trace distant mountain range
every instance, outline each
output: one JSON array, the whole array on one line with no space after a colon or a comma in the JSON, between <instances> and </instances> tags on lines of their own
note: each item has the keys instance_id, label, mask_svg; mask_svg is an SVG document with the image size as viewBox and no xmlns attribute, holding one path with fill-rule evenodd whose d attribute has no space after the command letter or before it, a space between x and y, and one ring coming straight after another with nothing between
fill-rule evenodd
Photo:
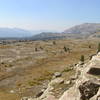
<instances>
[{"instance_id":1,"label":"distant mountain range","mask_svg":"<svg viewBox=\"0 0 100 100\"><path fill-rule=\"evenodd\" d=\"M94 37L98 38L99 37L100 39L100 33L99 35L100 29L100 23L85 23L83 24L77 25L69 29L68 29L61 33L57 33L43 32L39 34L32 37L33 40L42 39L52 39L67 38L85 38Z\"/></svg>"},{"instance_id":2,"label":"distant mountain range","mask_svg":"<svg viewBox=\"0 0 100 100\"><path fill-rule=\"evenodd\" d=\"M55 32L56 33L49 32L33 31L29 31L21 29L15 28L12 29L8 28L0 28L0 37L8 37L6 38L10 37L13 38L11 37L15 37L19 38L20 37L33 40L37 40L52 39L67 38L89 38L87 37L96 38L94 37L98 38L99 37L100 39L100 23L85 23L83 24L77 25L71 28L67 29L63 32L59 33ZM32 36L33 32L34 34L37 33L38 33L41 32L40 34L35 34L37 35ZM27 37L29 38L26 38Z\"/></svg>"},{"instance_id":3,"label":"distant mountain range","mask_svg":"<svg viewBox=\"0 0 100 100\"><path fill-rule=\"evenodd\" d=\"M3 37L8 37L6 38L11 37L27 37L32 36L32 33L29 31L17 28L0 28L0 35L1 39Z\"/></svg>"}]
</instances>

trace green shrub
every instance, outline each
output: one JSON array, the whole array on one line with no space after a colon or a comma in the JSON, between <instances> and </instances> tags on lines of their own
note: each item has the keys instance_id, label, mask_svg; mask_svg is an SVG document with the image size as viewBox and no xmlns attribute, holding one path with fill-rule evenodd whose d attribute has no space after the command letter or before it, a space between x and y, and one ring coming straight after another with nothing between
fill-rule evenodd
<instances>
[{"instance_id":1,"label":"green shrub","mask_svg":"<svg viewBox=\"0 0 100 100\"><path fill-rule=\"evenodd\" d=\"M100 52L100 42L98 45L98 48L97 52Z\"/></svg>"},{"instance_id":2,"label":"green shrub","mask_svg":"<svg viewBox=\"0 0 100 100\"><path fill-rule=\"evenodd\" d=\"M53 41L53 45L56 45L56 43L57 42Z\"/></svg>"},{"instance_id":3,"label":"green shrub","mask_svg":"<svg viewBox=\"0 0 100 100\"><path fill-rule=\"evenodd\" d=\"M81 55L80 61L84 62L84 55Z\"/></svg>"},{"instance_id":4,"label":"green shrub","mask_svg":"<svg viewBox=\"0 0 100 100\"><path fill-rule=\"evenodd\" d=\"M89 48L91 48L91 45L89 45Z\"/></svg>"},{"instance_id":5,"label":"green shrub","mask_svg":"<svg viewBox=\"0 0 100 100\"><path fill-rule=\"evenodd\" d=\"M67 49L64 45L64 48L63 48L66 53L67 51Z\"/></svg>"}]
</instances>

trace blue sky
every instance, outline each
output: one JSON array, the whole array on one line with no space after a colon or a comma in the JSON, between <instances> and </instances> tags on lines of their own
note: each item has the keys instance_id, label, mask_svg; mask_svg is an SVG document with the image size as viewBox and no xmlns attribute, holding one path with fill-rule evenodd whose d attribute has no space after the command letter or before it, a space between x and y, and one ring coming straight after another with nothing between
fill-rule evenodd
<instances>
[{"instance_id":1,"label":"blue sky","mask_svg":"<svg viewBox=\"0 0 100 100\"><path fill-rule=\"evenodd\" d=\"M99 23L100 21L100 0L0 0L0 27L14 27L26 29L31 30L49 30L62 31L74 25L83 23L87 22L96 23L94 22Z\"/></svg>"}]
</instances>

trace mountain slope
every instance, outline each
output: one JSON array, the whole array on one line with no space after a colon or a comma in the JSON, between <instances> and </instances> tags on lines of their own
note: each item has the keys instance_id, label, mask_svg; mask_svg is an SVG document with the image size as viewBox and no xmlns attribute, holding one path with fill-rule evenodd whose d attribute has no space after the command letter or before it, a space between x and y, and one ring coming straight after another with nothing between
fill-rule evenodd
<instances>
[{"instance_id":1,"label":"mountain slope","mask_svg":"<svg viewBox=\"0 0 100 100\"><path fill-rule=\"evenodd\" d=\"M86 23L78 25L77 25L69 29L68 29L61 33L44 32L40 33L41 34L37 34L33 36L32 37L32 33L34 33L34 34L39 32L36 32L35 33L30 31L25 30L21 29L13 28L14 29L8 28L0 28L0 37L31 37L28 39L36 40L51 39L67 38L80 38L95 37L100 37L100 35L97 34L100 32L100 23Z\"/></svg>"},{"instance_id":2,"label":"mountain slope","mask_svg":"<svg viewBox=\"0 0 100 100\"><path fill-rule=\"evenodd\" d=\"M78 25L64 31L64 33L78 34L90 34L100 31L100 23L83 23L85 24Z\"/></svg>"},{"instance_id":3,"label":"mountain slope","mask_svg":"<svg viewBox=\"0 0 100 100\"><path fill-rule=\"evenodd\" d=\"M47 39L51 39L64 38L65 35L61 33L57 33L47 32L42 32L42 33L35 35L32 37L31 38L31 39L36 40L42 40Z\"/></svg>"}]
</instances>

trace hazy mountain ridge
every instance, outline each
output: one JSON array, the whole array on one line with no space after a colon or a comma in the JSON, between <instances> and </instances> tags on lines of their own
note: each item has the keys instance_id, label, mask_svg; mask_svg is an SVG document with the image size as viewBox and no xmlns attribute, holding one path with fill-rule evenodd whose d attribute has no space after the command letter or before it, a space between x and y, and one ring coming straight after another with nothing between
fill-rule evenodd
<instances>
[{"instance_id":1,"label":"hazy mountain ridge","mask_svg":"<svg viewBox=\"0 0 100 100\"><path fill-rule=\"evenodd\" d=\"M5 37L9 38L7 37L28 37L32 35L33 34L29 31L23 29L15 28L0 28L0 36L1 38Z\"/></svg>"},{"instance_id":2,"label":"hazy mountain ridge","mask_svg":"<svg viewBox=\"0 0 100 100\"><path fill-rule=\"evenodd\" d=\"M57 33L47 32L42 32L42 33L35 35L32 37L31 38L31 39L36 40L42 39L42 40L46 39L50 39L63 38L65 37L65 35L61 33Z\"/></svg>"},{"instance_id":3,"label":"hazy mountain ridge","mask_svg":"<svg viewBox=\"0 0 100 100\"><path fill-rule=\"evenodd\" d=\"M77 25L71 28L64 31L64 33L78 34L90 34L100 31L100 23L83 23L85 24Z\"/></svg>"},{"instance_id":4,"label":"hazy mountain ridge","mask_svg":"<svg viewBox=\"0 0 100 100\"><path fill-rule=\"evenodd\" d=\"M64 31L64 32L57 34L59 33L51 33L53 34L46 32L48 33L41 33L37 35L36 34L33 38L39 39L50 38L54 38L52 37L59 38L93 38L91 37L96 38L100 37L100 35L96 33L100 32L100 23L85 23L83 24L77 25L71 28Z\"/></svg>"},{"instance_id":5,"label":"hazy mountain ridge","mask_svg":"<svg viewBox=\"0 0 100 100\"><path fill-rule=\"evenodd\" d=\"M18 37L16 38L23 37L21 38L29 37L26 39L33 40L40 40L49 39L53 39L68 38L96 38L100 37L100 34L98 34L100 31L100 23L85 23L83 24L77 25L64 31L64 32L59 33L57 32L47 32L49 31L45 32L33 31L29 31L21 29L15 28L12 29L8 28L0 28L0 35L1 39L3 37L8 37L6 38L13 37ZM37 35L34 35L32 36L33 33ZM37 32L38 34L36 34Z\"/></svg>"},{"instance_id":6,"label":"hazy mountain ridge","mask_svg":"<svg viewBox=\"0 0 100 100\"><path fill-rule=\"evenodd\" d=\"M96 37L100 37L98 34L97 36L97 32L99 32L100 30L100 23L96 24L98 23L86 23L78 25L77 25L69 29L68 29L61 33L55 33L47 32L43 32L39 34L33 36L32 38L33 40L36 39L53 39L56 38L54 39L65 38L83 38L94 37L98 38Z\"/></svg>"}]
</instances>

